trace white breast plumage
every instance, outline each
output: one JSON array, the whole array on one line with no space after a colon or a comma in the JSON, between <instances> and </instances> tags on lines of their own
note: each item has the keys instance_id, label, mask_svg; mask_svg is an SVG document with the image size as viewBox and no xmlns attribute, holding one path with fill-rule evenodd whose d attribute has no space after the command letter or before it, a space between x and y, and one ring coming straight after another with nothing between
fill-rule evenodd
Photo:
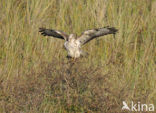
<instances>
[{"instance_id":1,"label":"white breast plumage","mask_svg":"<svg viewBox=\"0 0 156 113\"><path fill-rule=\"evenodd\" d=\"M64 45L68 53L68 56L75 57L75 58L80 57L80 46L79 42L75 40L70 40L72 41L66 41Z\"/></svg>"},{"instance_id":2,"label":"white breast plumage","mask_svg":"<svg viewBox=\"0 0 156 113\"><path fill-rule=\"evenodd\" d=\"M86 56L86 53L81 50L81 46L96 38L98 38L98 37L106 35L111 34L115 35L118 30L116 28L107 26L107 27L92 29L84 31L81 35L77 37L77 35L75 34L71 34L69 35L64 32L58 30L50 29L41 28L40 27L39 32L41 32L41 35L46 36L51 36L55 38L62 39L66 41L64 44L65 47L68 53L69 59L70 57L75 58L77 58L81 56Z\"/></svg>"}]
</instances>

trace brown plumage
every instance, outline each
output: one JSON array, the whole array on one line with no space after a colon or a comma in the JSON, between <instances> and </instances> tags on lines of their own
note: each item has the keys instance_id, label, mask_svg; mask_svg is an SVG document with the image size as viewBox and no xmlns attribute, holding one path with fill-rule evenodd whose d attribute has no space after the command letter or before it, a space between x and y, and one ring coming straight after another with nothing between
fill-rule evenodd
<instances>
[{"instance_id":1,"label":"brown plumage","mask_svg":"<svg viewBox=\"0 0 156 113\"><path fill-rule=\"evenodd\" d=\"M112 27L105 27L103 28L93 29L85 31L79 36L78 37L74 34L67 35L67 34L61 31L50 29L41 28L40 27L39 32L41 32L41 35L46 36L51 36L55 38L64 39L65 41L64 45L66 49L68 52L68 57L72 57L77 58L81 56L84 56L85 51L84 53L81 49L81 46L87 43L95 38L106 35L111 34L115 34L118 30L116 28Z\"/></svg>"}]
</instances>

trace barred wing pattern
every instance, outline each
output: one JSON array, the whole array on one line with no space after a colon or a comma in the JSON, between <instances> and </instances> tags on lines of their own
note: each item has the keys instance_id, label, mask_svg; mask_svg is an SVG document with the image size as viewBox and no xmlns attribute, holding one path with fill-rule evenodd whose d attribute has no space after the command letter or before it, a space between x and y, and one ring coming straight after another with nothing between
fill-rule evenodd
<instances>
[{"instance_id":1,"label":"barred wing pattern","mask_svg":"<svg viewBox=\"0 0 156 113\"><path fill-rule=\"evenodd\" d=\"M46 36L52 36L52 37L66 40L68 39L68 35L65 33L61 31L51 29L39 28L39 32L41 32L41 35Z\"/></svg>"},{"instance_id":2,"label":"barred wing pattern","mask_svg":"<svg viewBox=\"0 0 156 113\"><path fill-rule=\"evenodd\" d=\"M112 27L103 27L105 28L100 28L96 29L88 30L82 33L81 36L80 35L78 39L77 40L81 43L79 44L83 45L92 40L95 38L105 35L110 34L115 34L118 30L116 28Z\"/></svg>"}]
</instances>

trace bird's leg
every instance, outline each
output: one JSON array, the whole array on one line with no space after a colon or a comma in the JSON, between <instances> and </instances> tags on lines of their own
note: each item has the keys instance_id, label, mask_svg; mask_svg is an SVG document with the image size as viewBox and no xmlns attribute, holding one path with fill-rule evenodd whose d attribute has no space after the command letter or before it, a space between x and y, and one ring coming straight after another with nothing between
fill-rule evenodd
<instances>
[{"instance_id":1,"label":"bird's leg","mask_svg":"<svg viewBox=\"0 0 156 113\"><path fill-rule=\"evenodd\" d=\"M70 63L73 63L74 59L73 57L70 57L69 60Z\"/></svg>"},{"instance_id":2,"label":"bird's leg","mask_svg":"<svg viewBox=\"0 0 156 113\"><path fill-rule=\"evenodd\" d=\"M76 60L76 59L74 56L73 60L74 58L74 64Z\"/></svg>"},{"instance_id":3,"label":"bird's leg","mask_svg":"<svg viewBox=\"0 0 156 113\"><path fill-rule=\"evenodd\" d=\"M74 64L75 60L75 58L73 58L71 59L73 64Z\"/></svg>"},{"instance_id":4,"label":"bird's leg","mask_svg":"<svg viewBox=\"0 0 156 113\"><path fill-rule=\"evenodd\" d=\"M72 57L71 60L71 64L74 64L76 60L76 58Z\"/></svg>"}]
</instances>

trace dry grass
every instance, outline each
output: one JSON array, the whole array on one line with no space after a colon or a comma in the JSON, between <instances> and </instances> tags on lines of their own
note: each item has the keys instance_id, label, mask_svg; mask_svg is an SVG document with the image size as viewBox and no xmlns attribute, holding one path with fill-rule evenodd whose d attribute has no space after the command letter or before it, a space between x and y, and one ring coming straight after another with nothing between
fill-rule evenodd
<instances>
[{"instance_id":1,"label":"dry grass","mask_svg":"<svg viewBox=\"0 0 156 113\"><path fill-rule=\"evenodd\" d=\"M152 103L156 105L156 39L156 14L155 10L156 2L155 0L117 0L78 0L29 0L25 1L19 0L0 0L0 72L0 113L76 113L81 112L96 113L121 113L122 101L148 103ZM69 33L74 32L79 34L87 29L102 27L108 25L117 27L119 30L114 40L113 36L106 36L93 41L84 46L84 50L89 51L90 53L88 58L79 59L75 64L71 64L65 57L66 53L63 49L63 41L61 40L41 37L38 31L38 27L44 27L62 30Z\"/></svg>"}]
</instances>

